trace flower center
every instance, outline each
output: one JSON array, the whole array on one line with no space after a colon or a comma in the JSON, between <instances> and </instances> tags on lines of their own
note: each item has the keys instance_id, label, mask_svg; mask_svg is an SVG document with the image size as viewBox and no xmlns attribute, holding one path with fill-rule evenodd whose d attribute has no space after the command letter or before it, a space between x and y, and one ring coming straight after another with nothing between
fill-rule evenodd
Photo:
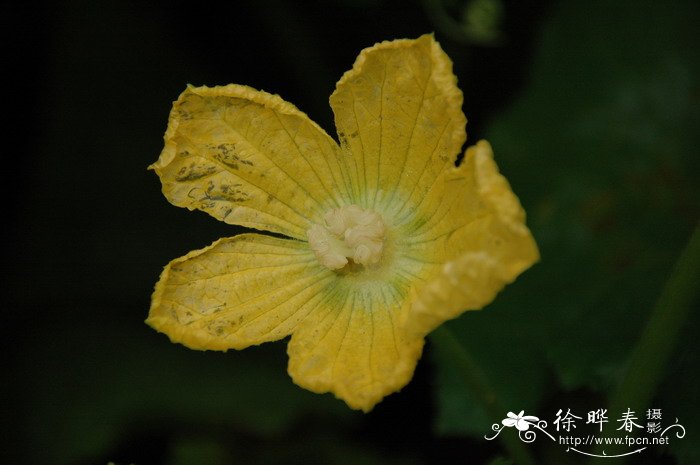
<instances>
[{"instance_id":1,"label":"flower center","mask_svg":"<svg viewBox=\"0 0 700 465\"><path fill-rule=\"evenodd\" d=\"M366 210L356 205L351 205L329 211L324 217L325 225L314 224L307 232L308 241L317 258L321 264L332 270L343 268L350 260L365 266L378 263L381 259L384 242L385 227L380 215L371 210Z\"/></svg>"}]
</instances>

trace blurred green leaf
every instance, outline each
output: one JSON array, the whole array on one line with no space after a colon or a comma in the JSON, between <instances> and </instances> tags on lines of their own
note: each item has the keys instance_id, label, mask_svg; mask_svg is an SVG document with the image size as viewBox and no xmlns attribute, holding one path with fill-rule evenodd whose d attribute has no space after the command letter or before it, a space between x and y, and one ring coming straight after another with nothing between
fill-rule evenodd
<instances>
[{"instance_id":1,"label":"blurred green leaf","mask_svg":"<svg viewBox=\"0 0 700 465\"><path fill-rule=\"evenodd\" d=\"M503 404L514 411L524 410L535 415L553 413L535 411L550 390L570 391L582 387L605 393L615 382L680 251L700 214L699 166L696 148L700 145L700 110L698 36L698 9L693 2L674 2L673 8L654 2L610 2L577 0L561 3L543 28L531 73L530 85L506 113L499 116L486 135L494 145L497 161L527 210L529 224L541 249L542 261L509 286L485 311L466 314L450 324L465 346L480 360ZM488 418L456 382L448 360L438 360L438 431L484 435L498 418ZM679 403L675 409L680 417L686 411Z\"/></svg>"},{"instance_id":2,"label":"blurred green leaf","mask_svg":"<svg viewBox=\"0 0 700 465\"><path fill-rule=\"evenodd\" d=\"M34 326L30 331L23 349L25 369L17 374L25 387L22 403L32 407L21 425L31 449L31 463L73 464L96 458L118 447L131 436L162 437L167 441L182 438L171 446L174 463L186 463L193 450L206 450L214 464L224 455L212 432L228 431L228 442L236 441L233 434L249 437L279 435L307 416L330 417L336 426L351 424L353 413L344 404L328 395L320 396L297 387L287 375L284 345L280 343L251 348L243 352L231 351L226 353L193 351L169 342L144 324L140 330L131 326L102 325L78 321Z\"/></svg>"}]
</instances>

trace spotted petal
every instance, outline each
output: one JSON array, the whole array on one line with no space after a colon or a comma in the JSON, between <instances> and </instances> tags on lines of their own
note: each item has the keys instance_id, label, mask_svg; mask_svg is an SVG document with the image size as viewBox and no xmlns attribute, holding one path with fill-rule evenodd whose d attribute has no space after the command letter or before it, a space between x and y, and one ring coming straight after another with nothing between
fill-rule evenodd
<instances>
[{"instance_id":1,"label":"spotted petal","mask_svg":"<svg viewBox=\"0 0 700 465\"><path fill-rule=\"evenodd\" d=\"M353 183L353 202L365 207L380 210L390 215L401 209L409 209L422 198L444 168L454 161L466 138L465 128L466 120L462 111L462 94L456 85L456 78L452 72L452 63L431 35L425 35L416 40L399 40L381 43L362 51L351 70L342 77L330 99L341 145L352 154L348 171Z\"/></svg>"},{"instance_id":2,"label":"spotted petal","mask_svg":"<svg viewBox=\"0 0 700 465\"><path fill-rule=\"evenodd\" d=\"M332 273L319 265L306 243L254 234L245 234L230 238L221 239L210 246L174 260L164 269L155 290L147 323L173 340L194 349L225 350L233 348L238 349L282 338L290 334L305 317L323 303L323 287L335 278Z\"/></svg>"},{"instance_id":3,"label":"spotted petal","mask_svg":"<svg viewBox=\"0 0 700 465\"><path fill-rule=\"evenodd\" d=\"M173 105L165 137L165 146L157 162L151 166L161 178L164 194L172 204L193 209L200 209L225 222L281 233L291 237L304 238L310 220L321 218L328 209L339 205L339 199L347 196L347 182L340 150L335 142L303 113L279 97L244 86L232 85L217 87L188 87Z\"/></svg>"}]
</instances>

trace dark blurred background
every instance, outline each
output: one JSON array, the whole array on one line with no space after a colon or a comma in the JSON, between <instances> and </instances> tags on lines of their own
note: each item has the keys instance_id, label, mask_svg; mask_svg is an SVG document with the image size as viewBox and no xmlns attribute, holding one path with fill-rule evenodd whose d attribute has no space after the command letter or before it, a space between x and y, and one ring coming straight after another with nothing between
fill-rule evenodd
<instances>
[{"instance_id":1,"label":"dark blurred background","mask_svg":"<svg viewBox=\"0 0 700 465\"><path fill-rule=\"evenodd\" d=\"M494 421L462 385L449 358L438 354L429 341L412 383L367 414L352 411L330 395L315 395L297 388L287 375L284 342L229 353L195 352L173 344L143 324L158 273L169 260L240 231L199 213L173 207L162 197L159 180L145 168L158 158L170 106L186 85L244 84L282 95L335 136L328 98L341 74L350 68L360 50L379 41L433 32L453 61L464 95L470 143L485 137L493 143L497 161L528 212L528 222L541 248L542 261L505 290L485 311L466 314L448 325L481 365L504 407L552 420L558 408L583 410L604 407L700 214L700 54L700 14L697 2L601 1L397 0L166 2L70 1L56 2L3 2L3 180L2 341L7 367L2 383L1 462L16 464L73 464L386 463L508 463L499 443L483 440ZM651 407L664 408L667 424L677 417L689 433L669 446L652 448L629 463L700 463L699 355L694 337L699 329L696 298L681 331L665 335L672 354L662 371L651 373L657 386ZM580 458L539 441L527 447L541 463L578 464Z\"/></svg>"}]
</instances>

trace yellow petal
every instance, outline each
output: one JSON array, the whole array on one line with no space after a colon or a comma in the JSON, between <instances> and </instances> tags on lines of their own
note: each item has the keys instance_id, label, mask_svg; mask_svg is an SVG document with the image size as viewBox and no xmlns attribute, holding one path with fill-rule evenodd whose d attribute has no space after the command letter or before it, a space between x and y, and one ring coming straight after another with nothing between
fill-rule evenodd
<instances>
[{"instance_id":1,"label":"yellow petal","mask_svg":"<svg viewBox=\"0 0 700 465\"><path fill-rule=\"evenodd\" d=\"M323 287L335 278L331 271L318 265L314 255L304 242L252 234L245 234L230 238L221 239L205 249L197 250L173 261L165 267L154 293L147 323L159 331L168 335L173 342L181 343L193 349L218 350L237 349L282 338L290 334L303 318L321 304Z\"/></svg>"},{"instance_id":2,"label":"yellow petal","mask_svg":"<svg viewBox=\"0 0 700 465\"><path fill-rule=\"evenodd\" d=\"M398 237L404 238L397 248L404 251L405 259L423 263L423 268L417 273L425 281L410 290L412 304L404 308L400 319L403 327L410 333L426 334L446 320L457 316L466 310L479 309L491 302L499 291L539 259L538 249L530 232L525 224L525 213L504 177L499 174L489 143L482 141L468 149L464 161L459 167L449 169L437 181L426 197L418 204L410 218L400 226Z\"/></svg>"},{"instance_id":3,"label":"yellow petal","mask_svg":"<svg viewBox=\"0 0 700 465\"><path fill-rule=\"evenodd\" d=\"M354 202L366 208L376 208L391 216L419 201L430 188L441 171L455 160L466 138L465 128L466 120L462 112L462 93L457 87L450 60L430 34L415 40L400 40L378 44L361 52L352 69L341 78L330 100L334 113L341 146L352 154L348 171L355 187Z\"/></svg>"},{"instance_id":4,"label":"yellow petal","mask_svg":"<svg viewBox=\"0 0 700 465\"><path fill-rule=\"evenodd\" d=\"M308 316L295 331L288 345L289 373L298 385L317 393L332 392L353 408L368 411L385 396L400 389L410 381L423 345L423 337L407 338L397 325L396 316L405 296L398 290L386 282L347 283L341 279L328 291L324 307Z\"/></svg>"},{"instance_id":5,"label":"yellow petal","mask_svg":"<svg viewBox=\"0 0 700 465\"><path fill-rule=\"evenodd\" d=\"M188 87L174 103L165 137L165 146L157 162L151 166L161 178L164 194L172 204L191 209L200 209L225 222L281 233L297 238L303 238L311 220L321 218L326 211L339 205L339 199L347 197L346 181L339 148L335 142L303 113L279 97L238 84L219 87Z\"/></svg>"}]
</instances>

